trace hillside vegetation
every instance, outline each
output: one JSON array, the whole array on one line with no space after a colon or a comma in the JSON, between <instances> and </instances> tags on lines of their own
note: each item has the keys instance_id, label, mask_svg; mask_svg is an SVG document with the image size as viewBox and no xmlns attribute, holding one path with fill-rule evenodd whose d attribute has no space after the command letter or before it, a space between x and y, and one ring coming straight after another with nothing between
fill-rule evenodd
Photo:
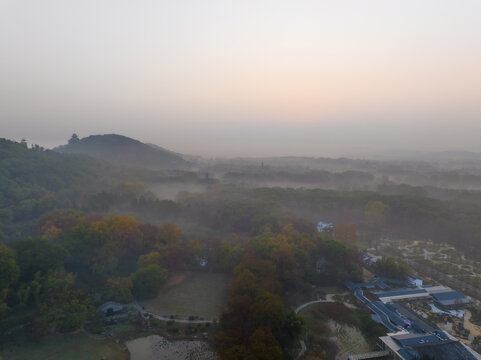
<instances>
[{"instance_id":1,"label":"hillside vegetation","mask_svg":"<svg viewBox=\"0 0 481 360\"><path fill-rule=\"evenodd\" d=\"M104 160L116 165L156 170L167 169L185 169L190 167L190 163L185 160L179 155L173 152L157 147L152 146L124 136L113 134L106 135L94 135L80 139L73 135L68 144L56 148L53 150L63 153L70 153L85 154L98 159Z\"/></svg>"},{"instance_id":2,"label":"hillside vegetation","mask_svg":"<svg viewBox=\"0 0 481 360\"><path fill-rule=\"evenodd\" d=\"M0 139L0 233L6 234L14 234L22 229L30 228L33 222L45 213L61 208L75 207L77 202L81 202L85 194L89 189L93 189L101 182L104 175L110 170L109 166L84 156L61 154L38 147L28 148L26 144Z\"/></svg>"}]
</instances>

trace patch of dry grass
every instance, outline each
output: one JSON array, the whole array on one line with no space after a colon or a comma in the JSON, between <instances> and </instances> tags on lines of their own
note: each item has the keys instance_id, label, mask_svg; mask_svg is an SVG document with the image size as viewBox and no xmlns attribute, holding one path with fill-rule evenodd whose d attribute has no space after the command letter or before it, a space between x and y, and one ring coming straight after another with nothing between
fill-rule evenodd
<instances>
[{"instance_id":1,"label":"patch of dry grass","mask_svg":"<svg viewBox=\"0 0 481 360\"><path fill-rule=\"evenodd\" d=\"M192 315L200 318L209 319L218 318L225 307L228 299L228 287L230 276L223 274L195 272L197 273L187 273L180 276L172 276L176 279L167 286L156 298L139 303L150 311L159 315L177 315L182 318L186 318Z\"/></svg>"}]
</instances>

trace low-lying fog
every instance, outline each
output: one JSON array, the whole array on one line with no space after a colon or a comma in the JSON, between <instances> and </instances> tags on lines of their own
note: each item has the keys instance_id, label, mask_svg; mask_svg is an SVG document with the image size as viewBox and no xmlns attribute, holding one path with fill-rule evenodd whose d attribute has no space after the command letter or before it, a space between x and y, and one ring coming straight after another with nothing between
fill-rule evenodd
<instances>
[{"instance_id":1,"label":"low-lying fog","mask_svg":"<svg viewBox=\"0 0 481 360\"><path fill-rule=\"evenodd\" d=\"M159 184L147 184L147 189L153 193L160 200L176 200L178 194L182 192L187 192L192 193L205 191L206 185L199 184L185 183L174 183L176 184L168 183L161 183Z\"/></svg>"}]
</instances>

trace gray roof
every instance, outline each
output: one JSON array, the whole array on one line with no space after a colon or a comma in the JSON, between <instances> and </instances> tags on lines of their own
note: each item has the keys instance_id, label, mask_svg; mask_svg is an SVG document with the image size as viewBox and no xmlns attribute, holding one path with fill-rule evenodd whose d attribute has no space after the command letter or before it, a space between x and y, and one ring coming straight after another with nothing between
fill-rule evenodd
<instances>
[{"instance_id":1,"label":"gray roof","mask_svg":"<svg viewBox=\"0 0 481 360\"><path fill-rule=\"evenodd\" d=\"M389 317L390 321L394 323L396 325L403 327L410 325L410 322L406 319L405 319L397 313L396 309L391 306L392 305L382 303L381 301L377 301L373 303L383 312Z\"/></svg>"},{"instance_id":2,"label":"gray roof","mask_svg":"<svg viewBox=\"0 0 481 360\"><path fill-rule=\"evenodd\" d=\"M446 341L442 343L436 344L429 344L423 345L413 346L413 349L419 354L418 356L426 355L437 360L475 360L478 358L472 354L469 350L458 341L450 340L452 341Z\"/></svg>"},{"instance_id":3,"label":"gray roof","mask_svg":"<svg viewBox=\"0 0 481 360\"><path fill-rule=\"evenodd\" d=\"M424 355L426 355L436 360L480 360L481 356L457 340L451 339L448 334L438 330L430 334L426 334L404 333L380 338L391 350L399 354L400 358L404 360L414 360Z\"/></svg>"},{"instance_id":4,"label":"gray roof","mask_svg":"<svg viewBox=\"0 0 481 360\"><path fill-rule=\"evenodd\" d=\"M468 303L469 303L469 301L464 295L464 294L459 291L446 291L448 292L433 293L432 295L435 300L444 305L453 305L459 303L463 304Z\"/></svg>"},{"instance_id":5,"label":"gray roof","mask_svg":"<svg viewBox=\"0 0 481 360\"><path fill-rule=\"evenodd\" d=\"M398 290L390 291L379 292L375 294L380 298L387 297L389 297L404 296L418 294L428 294L426 290L424 289L402 289Z\"/></svg>"},{"instance_id":6,"label":"gray roof","mask_svg":"<svg viewBox=\"0 0 481 360\"><path fill-rule=\"evenodd\" d=\"M429 343L436 343L442 341L439 337L434 334L424 334L411 333L407 334L399 335L393 337L400 345L402 347L410 346Z\"/></svg>"},{"instance_id":7,"label":"gray roof","mask_svg":"<svg viewBox=\"0 0 481 360\"><path fill-rule=\"evenodd\" d=\"M98 310L104 313L106 313L110 310L114 312L117 312L123 310L124 306L121 304L117 302L110 301L105 303L98 308Z\"/></svg>"}]
</instances>

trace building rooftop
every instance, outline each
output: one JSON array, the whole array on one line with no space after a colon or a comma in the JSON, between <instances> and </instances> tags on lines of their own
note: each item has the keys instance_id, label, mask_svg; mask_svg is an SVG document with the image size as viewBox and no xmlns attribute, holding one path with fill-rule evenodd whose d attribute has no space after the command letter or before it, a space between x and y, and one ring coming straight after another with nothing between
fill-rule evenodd
<instances>
[{"instance_id":1,"label":"building rooftop","mask_svg":"<svg viewBox=\"0 0 481 360\"><path fill-rule=\"evenodd\" d=\"M412 332L425 333L431 333L438 329L437 327L429 322L425 319L419 316L403 304L399 303L392 303L392 305L396 310L397 312L411 321L411 326Z\"/></svg>"},{"instance_id":2,"label":"building rooftop","mask_svg":"<svg viewBox=\"0 0 481 360\"><path fill-rule=\"evenodd\" d=\"M100 311L106 314L110 312L115 312L122 311L124 308L124 306L118 302L108 301L100 306L98 309Z\"/></svg>"},{"instance_id":3,"label":"building rooftop","mask_svg":"<svg viewBox=\"0 0 481 360\"><path fill-rule=\"evenodd\" d=\"M468 303L469 301L464 295L464 294L459 291L449 290L451 291L433 293L432 295L434 299L442 304L452 305L458 303L465 304L463 303Z\"/></svg>"},{"instance_id":4,"label":"building rooftop","mask_svg":"<svg viewBox=\"0 0 481 360\"><path fill-rule=\"evenodd\" d=\"M320 232L328 230L332 230L333 228L333 224L331 223L326 223L322 221L319 221L317 224L317 228L318 232Z\"/></svg>"},{"instance_id":5,"label":"building rooftop","mask_svg":"<svg viewBox=\"0 0 481 360\"><path fill-rule=\"evenodd\" d=\"M379 309L389 317L390 321L394 323L396 325L401 327L405 327L411 325L411 323L406 319L399 315L394 307L390 304L384 304L384 303L380 301L373 302L378 308Z\"/></svg>"},{"instance_id":6,"label":"building rooftop","mask_svg":"<svg viewBox=\"0 0 481 360\"><path fill-rule=\"evenodd\" d=\"M474 353L459 341L449 340L444 342L436 344L429 344L417 345L412 347L416 352L418 357L425 355L437 360L473 360L480 359L479 354Z\"/></svg>"},{"instance_id":7,"label":"building rooftop","mask_svg":"<svg viewBox=\"0 0 481 360\"><path fill-rule=\"evenodd\" d=\"M389 302L393 300L404 299L419 297L429 296L429 293L423 288L418 288L414 289L402 289L390 291L377 292L376 294L381 301L385 302Z\"/></svg>"},{"instance_id":8,"label":"building rooftop","mask_svg":"<svg viewBox=\"0 0 481 360\"><path fill-rule=\"evenodd\" d=\"M441 331L436 331L435 333L427 334L417 334L405 332L392 333L380 338L384 345L397 355L403 360L414 360L424 355L429 356L437 360L481 360L481 356L465 345Z\"/></svg>"},{"instance_id":9,"label":"building rooftop","mask_svg":"<svg viewBox=\"0 0 481 360\"><path fill-rule=\"evenodd\" d=\"M442 286L428 286L424 287L430 294L446 292L452 291L452 289L448 287Z\"/></svg>"},{"instance_id":10,"label":"building rooftop","mask_svg":"<svg viewBox=\"0 0 481 360\"><path fill-rule=\"evenodd\" d=\"M430 343L437 343L448 339L447 336L441 336L435 333L429 334L410 333L406 334L396 335L391 337L398 342L401 347L425 344Z\"/></svg>"},{"instance_id":11,"label":"building rooftop","mask_svg":"<svg viewBox=\"0 0 481 360\"><path fill-rule=\"evenodd\" d=\"M366 288L371 289L377 287L381 289L388 289L389 287L380 279L376 279L376 280L372 282L358 283L354 283L350 281L346 281L345 284L348 289L352 291L358 288Z\"/></svg>"}]
</instances>

